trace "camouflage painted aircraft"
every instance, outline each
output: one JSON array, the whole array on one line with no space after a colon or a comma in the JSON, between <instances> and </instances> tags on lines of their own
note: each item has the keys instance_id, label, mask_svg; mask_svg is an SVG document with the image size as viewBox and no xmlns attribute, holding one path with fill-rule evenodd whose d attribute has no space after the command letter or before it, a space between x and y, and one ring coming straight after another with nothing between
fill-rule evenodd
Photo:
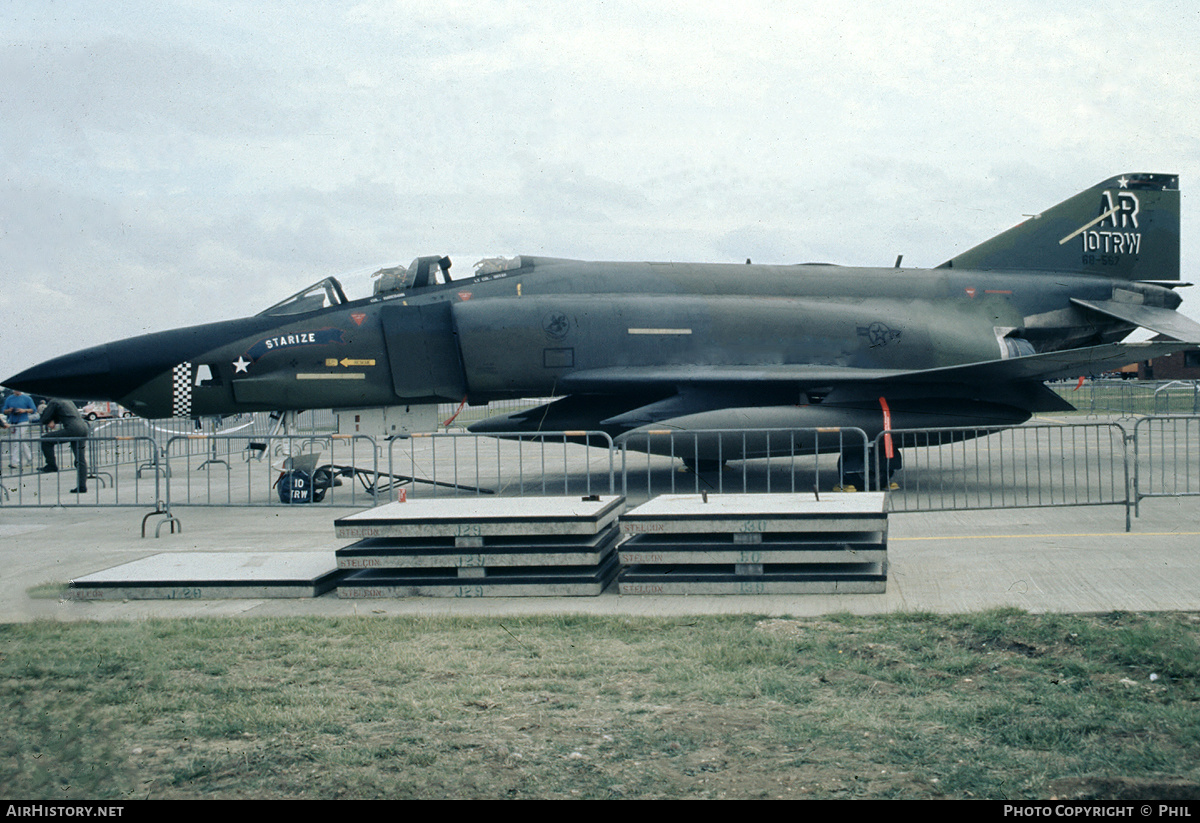
<instances>
[{"instance_id":1,"label":"camouflage painted aircraft","mask_svg":"<svg viewBox=\"0 0 1200 823\"><path fill-rule=\"evenodd\" d=\"M331 277L251 317L140 336L55 358L4 381L29 393L116 400L144 418L319 408L347 409L535 397L559 398L531 410L485 420L471 428L483 432L603 430L645 451L657 448L646 432L859 427L872 438L885 429L964 426L999 427L1020 424L1034 413L1071 409L1043 381L1100 372L1200 343L1200 325L1179 314L1179 192L1175 175L1136 172L1107 180L930 270L843 267L823 264L777 265L592 262L529 256L483 260L472 278L451 279L445 257L418 257L409 267L381 270L372 297L351 301ZM704 436L688 448L694 463L763 455L764 438ZM1180 342L1120 343L1139 326Z\"/></svg>"}]
</instances>

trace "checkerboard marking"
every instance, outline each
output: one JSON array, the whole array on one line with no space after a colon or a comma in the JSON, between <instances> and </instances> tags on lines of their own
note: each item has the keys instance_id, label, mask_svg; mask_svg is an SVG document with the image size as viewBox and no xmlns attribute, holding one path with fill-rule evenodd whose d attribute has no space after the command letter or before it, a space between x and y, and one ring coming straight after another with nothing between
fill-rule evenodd
<instances>
[{"instance_id":1,"label":"checkerboard marking","mask_svg":"<svg viewBox=\"0 0 1200 823\"><path fill-rule=\"evenodd\" d=\"M192 365L189 361L175 366L173 372L173 414L177 417L191 417L192 386Z\"/></svg>"}]
</instances>

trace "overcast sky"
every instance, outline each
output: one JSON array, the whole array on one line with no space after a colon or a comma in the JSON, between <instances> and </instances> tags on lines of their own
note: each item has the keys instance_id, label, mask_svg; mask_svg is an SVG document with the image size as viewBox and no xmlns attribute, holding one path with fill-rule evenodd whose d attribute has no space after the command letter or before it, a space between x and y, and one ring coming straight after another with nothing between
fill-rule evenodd
<instances>
[{"instance_id":1,"label":"overcast sky","mask_svg":"<svg viewBox=\"0 0 1200 823\"><path fill-rule=\"evenodd\" d=\"M144 332L252 314L328 274L365 296L370 271L424 254L450 254L461 276L482 256L524 253L588 259L787 262L824 261L855 265L932 266L1107 177L1134 171L1178 173L1183 193L1183 278L1200 283L1196 238L1200 229L1200 10L1189 2L902 2L535 2L83 2L10 2L0 12L0 262L2 266L0 379L57 354ZM1200 294L1188 294L1185 312L1200 319Z\"/></svg>"}]
</instances>

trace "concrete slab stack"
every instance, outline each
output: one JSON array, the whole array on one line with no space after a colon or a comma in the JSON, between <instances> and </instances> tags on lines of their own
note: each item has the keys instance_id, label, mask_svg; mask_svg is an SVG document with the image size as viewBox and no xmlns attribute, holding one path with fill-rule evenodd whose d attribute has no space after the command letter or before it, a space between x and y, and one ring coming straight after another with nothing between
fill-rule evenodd
<instances>
[{"instance_id":1,"label":"concrete slab stack","mask_svg":"<svg viewBox=\"0 0 1200 823\"><path fill-rule=\"evenodd\" d=\"M885 593L887 574L887 525L886 498L882 492L818 496L810 494L662 495L622 515L620 527L627 538L617 553L625 568L617 579L620 594L762 594Z\"/></svg>"},{"instance_id":2,"label":"concrete slab stack","mask_svg":"<svg viewBox=\"0 0 1200 823\"><path fill-rule=\"evenodd\" d=\"M390 504L335 520L335 531L338 538L358 538L356 543L336 551L338 567L348 573L337 586L339 598L430 596L447 597L557 596L598 596L619 571L615 548L621 534L616 520L624 512L624 497L598 496L582 497L462 498L418 500Z\"/></svg>"},{"instance_id":3,"label":"concrete slab stack","mask_svg":"<svg viewBox=\"0 0 1200 823\"><path fill-rule=\"evenodd\" d=\"M332 590L340 576L331 552L180 552L159 554L70 580L67 597L79 600L187 600L259 598L313 598Z\"/></svg>"}]
</instances>

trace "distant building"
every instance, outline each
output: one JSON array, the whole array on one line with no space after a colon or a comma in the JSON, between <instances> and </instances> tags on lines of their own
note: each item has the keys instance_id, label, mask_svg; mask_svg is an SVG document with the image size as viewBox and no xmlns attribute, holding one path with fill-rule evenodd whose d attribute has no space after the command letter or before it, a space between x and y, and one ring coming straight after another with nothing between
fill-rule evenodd
<instances>
[{"instance_id":1,"label":"distant building","mask_svg":"<svg viewBox=\"0 0 1200 823\"><path fill-rule=\"evenodd\" d=\"M1144 380L1200 380L1200 348L1192 348L1137 363L1137 378ZM1168 339L1160 336L1154 340Z\"/></svg>"}]
</instances>

